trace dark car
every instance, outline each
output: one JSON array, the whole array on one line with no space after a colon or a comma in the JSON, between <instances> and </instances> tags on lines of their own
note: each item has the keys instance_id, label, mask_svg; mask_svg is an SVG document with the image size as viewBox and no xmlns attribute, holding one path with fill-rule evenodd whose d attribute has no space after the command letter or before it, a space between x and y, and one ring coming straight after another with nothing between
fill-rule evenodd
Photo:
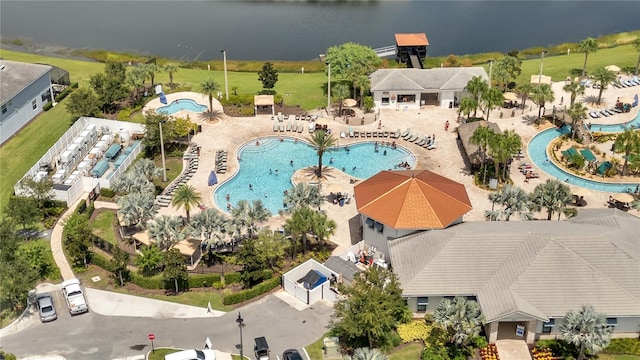
<instances>
[{"instance_id":1,"label":"dark car","mask_svg":"<svg viewBox=\"0 0 640 360\"><path fill-rule=\"evenodd\" d=\"M52 297L48 294L44 294L37 297L36 304L41 322L45 322L52 321L57 319L57 315L56 310L54 306Z\"/></svg>"},{"instance_id":2,"label":"dark car","mask_svg":"<svg viewBox=\"0 0 640 360\"><path fill-rule=\"evenodd\" d=\"M303 359L299 352L295 349L288 349L283 352L283 360L303 360Z\"/></svg>"}]
</instances>

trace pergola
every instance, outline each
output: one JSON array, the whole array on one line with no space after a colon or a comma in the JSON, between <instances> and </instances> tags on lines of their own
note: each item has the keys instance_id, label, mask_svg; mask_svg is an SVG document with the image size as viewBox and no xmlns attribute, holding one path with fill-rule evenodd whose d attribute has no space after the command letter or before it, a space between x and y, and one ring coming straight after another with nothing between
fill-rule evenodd
<instances>
[{"instance_id":1,"label":"pergola","mask_svg":"<svg viewBox=\"0 0 640 360\"><path fill-rule=\"evenodd\" d=\"M254 98L254 112L257 116L258 112L258 108L266 108L270 106L271 108L271 114L275 116L274 101L274 96L272 95L255 95Z\"/></svg>"}]
</instances>

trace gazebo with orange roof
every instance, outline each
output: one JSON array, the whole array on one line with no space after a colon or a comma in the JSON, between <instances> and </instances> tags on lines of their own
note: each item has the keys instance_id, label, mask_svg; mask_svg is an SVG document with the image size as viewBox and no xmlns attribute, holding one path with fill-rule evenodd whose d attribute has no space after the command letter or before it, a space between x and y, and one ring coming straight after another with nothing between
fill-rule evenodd
<instances>
[{"instance_id":1,"label":"gazebo with orange roof","mask_svg":"<svg viewBox=\"0 0 640 360\"><path fill-rule=\"evenodd\" d=\"M462 216L473 208L464 185L427 170L400 170L398 171L383 171L355 186L354 193L357 209L361 216L361 223L363 227L363 237L366 244L374 246L388 258L388 248L387 241L416 232L431 229L442 229L462 221Z\"/></svg>"}]
</instances>

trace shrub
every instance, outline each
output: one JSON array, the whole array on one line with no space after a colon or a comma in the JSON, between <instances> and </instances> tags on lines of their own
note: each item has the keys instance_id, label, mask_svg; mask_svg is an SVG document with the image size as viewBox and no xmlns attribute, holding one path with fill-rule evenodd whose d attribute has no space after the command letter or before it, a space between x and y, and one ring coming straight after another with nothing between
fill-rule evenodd
<instances>
[{"instance_id":1,"label":"shrub","mask_svg":"<svg viewBox=\"0 0 640 360\"><path fill-rule=\"evenodd\" d=\"M65 88L62 92L55 96L54 100L57 102L59 102L63 100L65 98L78 87L78 83L76 82L73 83Z\"/></svg>"},{"instance_id":2,"label":"shrub","mask_svg":"<svg viewBox=\"0 0 640 360\"><path fill-rule=\"evenodd\" d=\"M640 355L640 339L636 338L620 338L618 339L612 339L610 345L606 347L603 351L604 353L617 354L621 354Z\"/></svg>"},{"instance_id":3,"label":"shrub","mask_svg":"<svg viewBox=\"0 0 640 360\"><path fill-rule=\"evenodd\" d=\"M224 279L226 284L231 284L240 283L241 281L241 275L239 272L235 272L233 273L229 273L224 275Z\"/></svg>"},{"instance_id":4,"label":"shrub","mask_svg":"<svg viewBox=\"0 0 640 360\"><path fill-rule=\"evenodd\" d=\"M189 276L188 281L188 288L194 288L211 286L215 283L220 282L220 274L198 274Z\"/></svg>"},{"instance_id":5,"label":"shrub","mask_svg":"<svg viewBox=\"0 0 640 360\"><path fill-rule=\"evenodd\" d=\"M277 287L281 284L281 277L275 277L261 283L254 287L250 289L244 290L224 296L223 299L223 305L231 305L236 304L252 299L268 292Z\"/></svg>"},{"instance_id":6,"label":"shrub","mask_svg":"<svg viewBox=\"0 0 640 360\"><path fill-rule=\"evenodd\" d=\"M397 330L400 337L402 343L408 343L418 341L425 343L429 337L431 331L431 327L423 320L415 320L409 323L399 325Z\"/></svg>"},{"instance_id":7,"label":"shrub","mask_svg":"<svg viewBox=\"0 0 640 360\"><path fill-rule=\"evenodd\" d=\"M113 198L115 195L115 191L109 188L101 188L100 191L100 195L107 198Z\"/></svg>"},{"instance_id":8,"label":"shrub","mask_svg":"<svg viewBox=\"0 0 640 360\"><path fill-rule=\"evenodd\" d=\"M100 254L93 252L92 251L90 258L90 263L94 264L94 265L99 267L110 272L116 271L111 261L105 257Z\"/></svg>"},{"instance_id":9,"label":"shrub","mask_svg":"<svg viewBox=\"0 0 640 360\"><path fill-rule=\"evenodd\" d=\"M75 211L77 213L81 214L86 212L87 208L86 201L81 201L78 205Z\"/></svg>"},{"instance_id":10,"label":"shrub","mask_svg":"<svg viewBox=\"0 0 640 360\"><path fill-rule=\"evenodd\" d=\"M150 289L164 289L165 285L163 280L160 275L152 277L145 277L136 273L130 272L131 282L143 288Z\"/></svg>"},{"instance_id":11,"label":"shrub","mask_svg":"<svg viewBox=\"0 0 640 360\"><path fill-rule=\"evenodd\" d=\"M43 107L43 111L46 111L50 110L53 106L53 102L47 102Z\"/></svg>"},{"instance_id":12,"label":"shrub","mask_svg":"<svg viewBox=\"0 0 640 360\"><path fill-rule=\"evenodd\" d=\"M132 112L131 109L123 109L119 111L117 115L117 120L120 121L127 121L130 119L131 113Z\"/></svg>"}]
</instances>

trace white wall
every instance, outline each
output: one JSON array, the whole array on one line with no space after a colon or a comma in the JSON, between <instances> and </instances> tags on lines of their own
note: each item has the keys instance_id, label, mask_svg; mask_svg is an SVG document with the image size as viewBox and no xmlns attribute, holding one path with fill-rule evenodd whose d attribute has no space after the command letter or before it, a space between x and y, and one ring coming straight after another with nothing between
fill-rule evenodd
<instances>
[{"instance_id":1,"label":"white wall","mask_svg":"<svg viewBox=\"0 0 640 360\"><path fill-rule=\"evenodd\" d=\"M410 109L420 109L420 91L389 91L389 98L390 100L388 104L382 104L383 91L374 91L373 96L374 104L376 109L395 109L402 112L405 108ZM415 95L415 102L397 102L399 95Z\"/></svg>"}]
</instances>

